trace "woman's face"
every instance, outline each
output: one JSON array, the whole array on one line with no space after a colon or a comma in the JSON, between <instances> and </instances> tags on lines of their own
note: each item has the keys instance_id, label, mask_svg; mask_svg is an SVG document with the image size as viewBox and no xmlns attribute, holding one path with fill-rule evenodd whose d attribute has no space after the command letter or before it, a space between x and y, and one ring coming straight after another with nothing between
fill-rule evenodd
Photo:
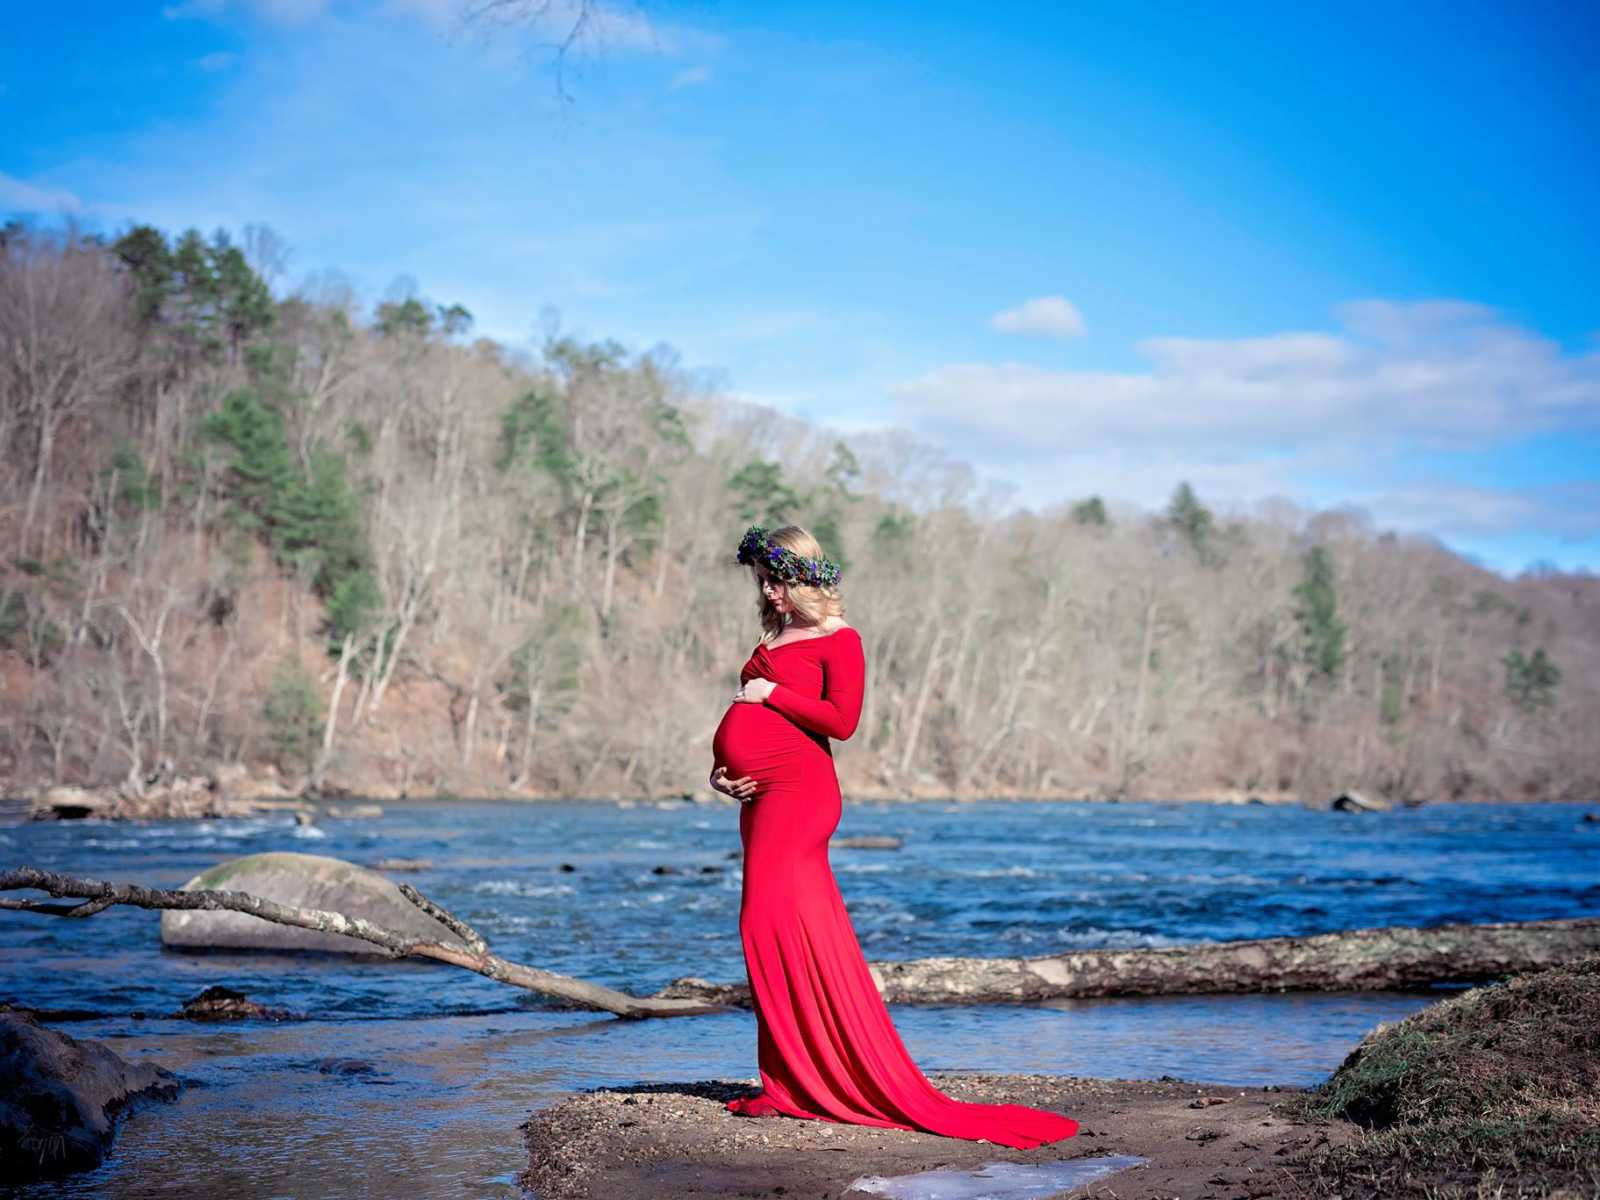
<instances>
[{"instance_id":1,"label":"woman's face","mask_svg":"<svg viewBox=\"0 0 1600 1200\"><path fill-rule=\"evenodd\" d=\"M792 604L789 597L787 585L771 576L763 566L757 564L753 569L758 583L763 593L779 614L786 614L792 611Z\"/></svg>"}]
</instances>

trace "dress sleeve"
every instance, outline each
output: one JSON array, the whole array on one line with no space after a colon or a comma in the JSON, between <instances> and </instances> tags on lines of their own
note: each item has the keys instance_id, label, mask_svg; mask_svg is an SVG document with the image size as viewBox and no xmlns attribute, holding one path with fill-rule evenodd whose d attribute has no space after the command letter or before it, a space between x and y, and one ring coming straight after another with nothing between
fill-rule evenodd
<instances>
[{"instance_id":1,"label":"dress sleeve","mask_svg":"<svg viewBox=\"0 0 1600 1200\"><path fill-rule=\"evenodd\" d=\"M859 636L852 627L830 636L831 643L820 657L824 676L822 697L808 697L780 684L774 686L765 702L803 728L836 740L847 740L853 735L859 722L864 692L865 665L863 648Z\"/></svg>"}]
</instances>

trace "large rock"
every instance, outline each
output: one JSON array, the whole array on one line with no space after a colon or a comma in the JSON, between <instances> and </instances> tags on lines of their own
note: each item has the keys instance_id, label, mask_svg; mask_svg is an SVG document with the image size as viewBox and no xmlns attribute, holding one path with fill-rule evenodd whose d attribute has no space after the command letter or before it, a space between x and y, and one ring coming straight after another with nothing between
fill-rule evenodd
<instances>
[{"instance_id":1,"label":"large rock","mask_svg":"<svg viewBox=\"0 0 1600 1200\"><path fill-rule=\"evenodd\" d=\"M42 1026L29 1011L0 1006L0 1183L13 1184L44 1177L93 1169L102 1162L115 1136L116 1118L131 1102L141 1098L174 1099L181 1086L175 1074L149 1063L130 1064L98 1041L81 1041Z\"/></svg>"},{"instance_id":2,"label":"large rock","mask_svg":"<svg viewBox=\"0 0 1600 1200\"><path fill-rule=\"evenodd\" d=\"M1352 790L1346 790L1334 797L1330 803L1330 808L1335 811L1356 812L1383 812L1390 811L1394 805L1385 800L1369 797L1362 793Z\"/></svg>"},{"instance_id":3,"label":"large rock","mask_svg":"<svg viewBox=\"0 0 1600 1200\"><path fill-rule=\"evenodd\" d=\"M187 882L182 890L234 890L300 907L337 912L352 918L362 918L391 931L459 946L465 944L444 925L420 910L403 896L395 884L377 872L336 858L288 852L267 852L226 861ZM160 922L162 942L167 946L200 948L303 949L363 954L384 954L380 946L350 937L278 924L244 913L230 911L164 910Z\"/></svg>"},{"instance_id":4,"label":"large rock","mask_svg":"<svg viewBox=\"0 0 1600 1200\"><path fill-rule=\"evenodd\" d=\"M197 1021L276 1020L298 1019L300 1015L284 1009L264 1005L252 1000L242 992L220 985L213 985L186 1001L180 1011L173 1015Z\"/></svg>"},{"instance_id":5,"label":"large rock","mask_svg":"<svg viewBox=\"0 0 1600 1200\"><path fill-rule=\"evenodd\" d=\"M36 819L81 819L93 816L103 816L105 812L115 801L115 797L104 792L68 786L57 786L49 789L34 801Z\"/></svg>"}]
</instances>

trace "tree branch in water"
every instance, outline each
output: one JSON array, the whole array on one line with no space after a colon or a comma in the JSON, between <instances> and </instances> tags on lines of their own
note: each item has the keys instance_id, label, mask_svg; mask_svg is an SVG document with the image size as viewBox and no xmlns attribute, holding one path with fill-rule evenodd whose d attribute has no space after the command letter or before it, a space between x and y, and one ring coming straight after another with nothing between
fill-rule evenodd
<instances>
[{"instance_id":1,"label":"tree branch in water","mask_svg":"<svg viewBox=\"0 0 1600 1200\"><path fill-rule=\"evenodd\" d=\"M397 885L407 899L460 936L467 945L463 948L401 934L361 919L334 912L292 906L243 892L224 890L167 890L67 876L27 866L0 872L0 893L34 888L56 897L73 897L86 901L77 905L51 904L39 900L0 898L0 908L69 918L86 917L118 904L157 910L236 911L280 924L352 937L377 945L393 957L425 958L457 966L500 982L588 1008L630 1018L694 1015L722 1011L728 1006L698 999L638 997L603 986L501 958L489 951L486 940L466 923L422 895L409 884Z\"/></svg>"}]
</instances>

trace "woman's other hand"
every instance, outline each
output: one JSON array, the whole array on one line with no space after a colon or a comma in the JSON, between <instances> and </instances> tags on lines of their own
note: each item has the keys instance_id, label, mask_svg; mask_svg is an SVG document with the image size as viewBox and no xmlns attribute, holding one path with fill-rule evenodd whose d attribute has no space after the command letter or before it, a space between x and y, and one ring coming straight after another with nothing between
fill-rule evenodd
<instances>
[{"instance_id":1,"label":"woman's other hand","mask_svg":"<svg viewBox=\"0 0 1600 1200\"><path fill-rule=\"evenodd\" d=\"M756 788L755 777L746 776L735 779L728 779L726 767L719 765L712 771L709 782L713 789L746 802L753 799Z\"/></svg>"},{"instance_id":2,"label":"woman's other hand","mask_svg":"<svg viewBox=\"0 0 1600 1200\"><path fill-rule=\"evenodd\" d=\"M734 697L735 702L764 703L776 685L772 680L757 676L750 679Z\"/></svg>"}]
</instances>

